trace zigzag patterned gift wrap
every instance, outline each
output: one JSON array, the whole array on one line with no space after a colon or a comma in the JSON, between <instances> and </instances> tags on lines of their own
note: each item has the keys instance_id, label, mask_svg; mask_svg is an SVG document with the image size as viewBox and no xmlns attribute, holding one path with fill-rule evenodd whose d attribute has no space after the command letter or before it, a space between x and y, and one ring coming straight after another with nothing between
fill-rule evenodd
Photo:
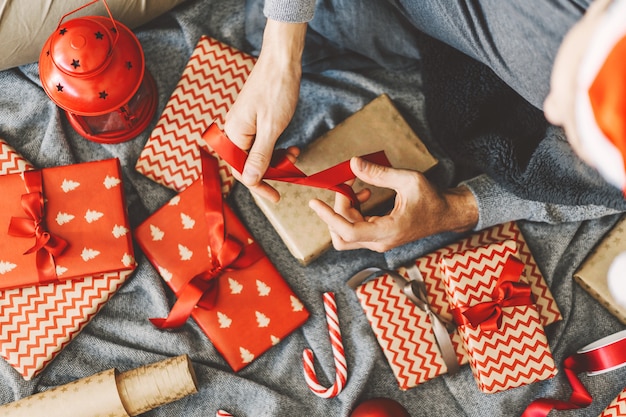
<instances>
[{"instance_id":1,"label":"zigzag patterned gift wrap","mask_svg":"<svg viewBox=\"0 0 626 417\"><path fill-rule=\"evenodd\" d=\"M135 170L161 184L180 192L199 177L200 169L199 155L201 147L217 158L217 156L202 140L201 135L214 120L221 129L226 114L231 107L255 63L255 58L207 36L201 36L180 79L136 163ZM222 190L226 195L234 183L234 178L228 165L218 157L222 182Z\"/></svg>"},{"instance_id":2,"label":"zigzag patterned gift wrap","mask_svg":"<svg viewBox=\"0 0 626 417\"><path fill-rule=\"evenodd\" d=\"M64 347L80 332L132 273L133 269L81 279L74 279L62 282L0 291L0 355L28 381L44 369ZM31 164L15 152L13 148L0 139L0 175L15 174L34 168Z\"/></svg>"},{"instance_id":3,"label":"zigzag patterned gift wrap","mask_svg":"<svg viewBox=\"0 0 626 417\"><path fill-rule=\"evenodd\" d=\"M355 290L358 298L401 389L406 390L435 377L447 373L447 368L438 349L432 329L432 324L426 312L420 309L403 294L390 276L384 275L358 286ZM430 309L447 321L452 321L453 318L443 282L443 277L439 263L441 257L472 248L509 239L514 240L517 245L519 258L525 263L524 273L530 284L544 326L561 319L561 314L547 285L531 253L519 228L515 222L508 222L476 233L425 255L415 260L415 264L420 270L425 286ZM459 334L455 331L451 335L452 344L456 351L459 364L468 364L468 358ZM399 268L398 273L409 280L406 268Z\"/></svg>"},{"instance_id":4,"label":"zigzag patterned gift wrap","mask_svg":"<svg viewBox=\"0 0 626 417\"><path fill-rule=\"evenodd\" d=\"M217 278L217 293L214 305L209 309L200 307L193 309L191 316L222 355L234 371L240 370L302 325L309 317L308 311L264 253L261 258L250 266L240 269L225 269ZM154 213L135 230L135 238L148 258L169 286L177 295L192 278L212 269L212 252L209 242L209 231L203 205L203 191L202 180L198 180ZM240 242L249 245L253 242L252 236L228 206L224 203L223 208L227 234Z\"/></svg>"},{"instance_id":5,"label":"zigzag patterned gift wrap","mask_svg":"<svg viewBox=\"0 0 626 417\"><path fill-rule=\"evenodd\" d=\"M598 417L626 417L626 387L621 392L607 407Z\"/></svg>"},{"instance_id":6,"label":"zigzag patterned gift wrap","mask_svg":"<svg viewBox=\"0 0 626 417\"><path fill-rule=\"evenodd\" d=\"M516 241L508 240L442 257L441 262L444 275L444 280L450 304L462 312L455 317L469 358L469 362L480 390L486 393L493 393L547 379L556 375L557 371L537 308L533 303L528 286L526 297L516 293L513 289L504 290L507 283L522 293L524 287L517 284L527 284L521 263L518 271L510 272L509 262L518 258ZM491 307L481 320L475 322L469 314L471 309L485 306ZM461 323L459 319L461 315L467 317L469 322ZM526 298L525 302L514 302L515 297Z\"/></svg>"}]
</instances>

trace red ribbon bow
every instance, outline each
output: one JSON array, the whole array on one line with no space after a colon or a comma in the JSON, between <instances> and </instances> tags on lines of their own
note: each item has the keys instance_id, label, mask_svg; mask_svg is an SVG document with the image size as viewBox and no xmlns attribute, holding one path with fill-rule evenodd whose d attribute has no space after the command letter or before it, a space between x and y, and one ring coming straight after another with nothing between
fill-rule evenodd
<instances>
[{"instance_id":1,"label":"red ribbon bow","mask_svg":"<svg viewBox=\"0 0 626 417\"><path fill-rule=\"evenodd\" d=\"M50 233L46 228L44 216L45 210L45 204L43 196L43 181L41 171L30 171L23 174L26 187L29 192L21 196L21 205L28 218L12 217L9 225L8 234L16 237L31 238L35 237L35 244L23 254L36 253L36 264L38 271L38 277L40 282L47 282L58 279L56 272L56 267L54 257L59 255L64 251L68 244L64 239Z\"/></svg>"},{"instance_id":2,"label":"red ribbon bow","mask_svg":"<svg viewBox=\"0 0 626 417\"><path fill-rule=\"evenodd\" d=\"M187 320L196 306L207 309L213 308L216 302L219 279L224 272L248 267L262 258L264 254L260 246L255 242L245 245L226 232L220 180L217 160L209 155L205 151L201 151L202 174L200 179L203 185L203 201L205 209L205 217L208 228L209 244L213 257L211 267L190 279L181 289L177 295L178 298L167 318L153 318L149 320L158 328L175 328L183 325Z\"/></svg>"},{"instance_id":3,"label":"red ribbon bow","mask_svg":"<svg viewBox=\"0 0 626 417\"><path fill-rule=\"evenodd\" d=\"M493 331L499 329L502 323L502 308L507 307L529 305L534 304L530 285L526 283L518 282L524 268L524 264L517 258L510 256L506 261L500 276L492 293L492 299L475 305L470 307L466 306L457 307L453 309L453 316L458 325L467 325L473 328L480 326L483 331Z\"/></svg>"},{"instance_id":4,"label":"red ribbon bow","mask_svg":"<svg viewBox=\"0 0 626 417\"><path fill-rule=\"evenodd\" d=\"M359 203L353 189L344 182L356 178L350 167L348 160L327 169L311 175L307 175L295 166L286 156L285 150L278 149L275 154L270 165L263 178L269 180L275 180L331 190L340 193L349 198L353 206L359 209ZM247 157L246 153L229 140L216 124L212 124L203 134L203 138L210 147L225 161L238 172L242 172ZM383 151L373 153L361 156L365 160L381 165L392 166Z\"/></svg>"}]
</instances>

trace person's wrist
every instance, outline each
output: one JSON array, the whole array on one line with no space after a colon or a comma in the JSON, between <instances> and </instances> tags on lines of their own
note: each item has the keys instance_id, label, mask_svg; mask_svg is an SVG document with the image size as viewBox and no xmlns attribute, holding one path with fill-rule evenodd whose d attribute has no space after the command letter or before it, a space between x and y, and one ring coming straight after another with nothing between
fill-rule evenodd
<instances>
[{"instance_id":1,"label":"person's wrist","mask_svg":"<svg viewBox=\"0 0 626 417\"><path fill-rule=\"evenodd\" d=\"M478 205L474 195L467 186L460 186L459 187L448 189L444 195L447 207L444 224L446 231L461 232L465 232L473 229L478 224L479 214Z\"/></svg>"},{"instance_id":2,"label":"person's wrist","mask_svg":"<svg viewBox=\"0 0 626 417\"><path fill-rule=\"evenodd\" d=\"M285 64L289 65L301 62L305 41L307 23L290 23L277 21L268 19L264 33L263 44L261 51L261 56L269 56L273 65Z\"/></svg>"}]
</instances>

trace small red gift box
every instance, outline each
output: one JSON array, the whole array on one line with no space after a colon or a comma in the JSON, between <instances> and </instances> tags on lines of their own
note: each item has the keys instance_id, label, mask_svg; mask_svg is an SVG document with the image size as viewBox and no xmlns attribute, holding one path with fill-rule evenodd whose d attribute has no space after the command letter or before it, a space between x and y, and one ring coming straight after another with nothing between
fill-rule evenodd
<instances>
[{"instance_id":1,"label":"small red gift box","mask_svg":"<svg viewBox=\"0 0 626 417\"><path fill-rule=\"evenodd\" d=\"M599 417L626 417L626 387L621 392L606 408L600 415Z\"/></svg>"},{"instance_id":2,"label":"small red gift box","mask_svg":"<svg viewBox=\"0 0 626 417\"><path fill-rule=\"evenodd\" d=\"M433 316L410 300L388 273L365 281L361 278L359 282L353 281L352 285L401 389L408 389L435 377L447 373L448 369L433 330ZM535 261L517 224L512 221L472 234L465 238L438 249L419 258L411 265L398 269L397 273L408 282L412 280L423 282L422 306L425 306L443 322L451 322L453 318L443 282L443 276L440 266L440 258L472 248L509 239L516 241L519 256L525 265L525 275L529 282L539 310L542 324L545 326L561 319L560 311ZM449 334L459 365L467 363L468 358L460 336L456 330Z\"/></svg>"},{"instance_id":3,"label":"small red gift box","mask_svg":"<svg viewBox=\"0 0 626 417\"><path fill-rule=\"evenodd\" d=\"M525 265L519 259L516 242L509 240L476 248L442 257L441 261L447 293L454 317L469 357L469 362L479 387L484 393L492 393L554 377L557 372L539 314L535 305L531 289L523 273Z\"/></svg>"},{"instance_id":4,"label":"small red gift box","mask_svg":"<svg viewBox=\"0 0 626 417\"><path fill-rule=\"evenodd\" d=\"M86 278L0 291L0 355L28 381L44 369L56 356L90 321L133 272L131 269L122 271ZM0 175L21 173L26 170L33 170L33 166L4 141L0 140Z\"/></svg>"},{"instance_id":5,"label":"small red gift box","mask_svg":"<svg viewBox=\"0 0 626 417\"><path fill-rule=\"evenodd\" d=\"M202 177L159 209L135 230L136 239L148 258L178 298L167 319L152 319L158 327L175 327L184 324L191 315L234 371L238 371L299 327L308 319L309 313L231 209L222 201L216 159L205 154L202 158Z\"/></svg>"},{"instance_id":6,"label":"small red gift box","mask_svg":"<svg viewBox=\"0 0 626 417\"><path fill-rule=\"evenodd\" d=\"M0 177L3 197L0 201L0 225L5 225L0 242L0 288L8 289L60 281L134 269L132 238L128 224L119 164L117 158L100 161L28 171L21 174L11 174Z\"/></svg>"},{"instance_id":7,"label":"small red gift box","mask_svg":"<svg viewBox=\"0 0 626 417\"><path fill-rule=\"evenodd\" d=\"M222 128L225 116L237 97L255 63L255 58L236 49L207 36L202 36L198 41L185 69L136 163L136 170L154 181L180 192L200 176L200 147L212 155L217 156L201 139L201 135L214 121ZM229 166L225 162L218 158L222 180L222 191L227 194L235 181Z\"/></svg>"}]
</instances>

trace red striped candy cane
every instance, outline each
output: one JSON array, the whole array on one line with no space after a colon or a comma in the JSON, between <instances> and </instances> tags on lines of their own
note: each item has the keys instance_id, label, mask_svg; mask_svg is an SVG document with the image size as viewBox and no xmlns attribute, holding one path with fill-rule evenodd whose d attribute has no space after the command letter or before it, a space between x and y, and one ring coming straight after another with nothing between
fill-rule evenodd
<instances>
[{"instance_id":1,"label":"red striped candy cane","mask_svg":"<svg viewBox=\"0 0 626 417\"><path fill-rule=\"evenodd\" d=\"M216 417L233 417L232 414L229 413L223 410L218 410L216 414Z\"/></svg>"},{"instance_id":2,"label":"red striped candy cane","mask_svg":"<svg viewBox=\"0 0 626 417\"><path fill-rule=\"evenodd\" d=\"M335 366L335 381L332 386L327 388L319 384L314 367L313 360L314 356L312 350L307 348L303 352L303 363L305 380L311 391L322 398L332 398L338 395L342 390L345 385L347 378L347 364L341 336L334 293L330 292L323 293L324 306Z\"/></svg>"}]
</instances>

